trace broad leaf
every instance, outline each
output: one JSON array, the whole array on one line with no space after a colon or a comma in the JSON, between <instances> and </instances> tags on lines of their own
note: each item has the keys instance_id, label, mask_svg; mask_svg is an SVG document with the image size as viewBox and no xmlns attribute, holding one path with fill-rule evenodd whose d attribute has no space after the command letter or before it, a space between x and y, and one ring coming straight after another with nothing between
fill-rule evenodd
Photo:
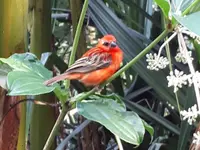
<instances>
[{"instance_id":1,"label":"broad leaf","mask_svg":"<svg viewBox=\"0 0 200 150\"><path fill-rule=\"evenodd\" d=\"M117 109L117 111L122 111L122 112L126 111L126 107L125 104L118 95L113 93L114 94L107 95L103 95L95 94L90 96L89 99L94 100L94 99L99 100L104 100L106 99L112 101L110 102L114 101L116 102L112 103L113 104L109 106L113 109Z\"/></svg>"},{"instance_id":2,"label":"broad leaf","mask_svg":"<svg viewBox=\"0 0 200 150\"><path fill-rule=\"evenodd\" d=\"M13 71L8 74L7 88L8 86L8 95L37 95L41 94L48 93L54 90L55 86L49 86L49 87L44 85L43 83L45 80L45 79L40 77L39 75L35 73L30 71L30 72L17 71Z\"/></svg>"},{"instance_id":3,"label":"broad leaf","mask_svg":"<svg viewBox=\"0 0 200 150\"><path fill-rule=\"evenodd\" d=\"M183 16L179 16L175 14L173 14L173 15L177 21L185 27L187 28L192 32L198 35L199 36L200 36L200 32L199 28L200 20L199 15L200 17L200 10L199 12L193 13L189 15L185 16L181 17Z\"/></svg>"},{"instance_id":4,"label":"broad leaf","mask_svg":"<svg viewBox=\"0 0 200 150\"><path fill-rule=\"evenodd\" d=\"M47 79L52 77L52 72L45 68L43 65L37 58L34 54L30 53L24 53L22 54L14 54L8 58L0 58L0 61L7 64L15 70L13 71L20 71L29 72L31 71L36 73L42 77Z\"/></svg>"},{"instance_id":5,"label":"broad leaf","mask_svg":"<svg viewBox=\"0 0 200 150\"><path fill-rule=\"evenodd\" d=\"M7 64L12 68L13 68L13 71L9 72L8 75L7 80L8 94L11 95L37 95L45 93L49 93L55 89L56 85L55 85L48 87L43 84L44 81L52 77L52 72L45 68L42 63L38 60L36 56L30 53L25 53L23 54L15 54L6 59L4 58L0 58L0 61Z\"/></svg>"},{"instance_id":6,"label":"broad leaf","mask_svg":"<svg viewBox=\"0 0 200 150\"><path fill-rule=\"evenodd\" d=\"M122 106L118 105L115 101L106 99L102 100L91 100L78 102L77 105L78 113L82 115L88 119L91 120L98 122L105 126L108 129L114 134L118 136L125 141L131 143L135 145L139 145L142 142L145 131L145 129L142 121L136 113L134 112L118 111L122 109Z\"/></svg>"}]
</instances>

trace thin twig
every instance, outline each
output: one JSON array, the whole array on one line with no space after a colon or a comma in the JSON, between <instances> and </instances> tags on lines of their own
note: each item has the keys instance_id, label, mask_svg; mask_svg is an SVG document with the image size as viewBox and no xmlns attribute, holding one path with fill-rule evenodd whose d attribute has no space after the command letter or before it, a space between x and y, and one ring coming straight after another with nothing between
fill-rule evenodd
<instances>
[{"instance_id":1,"label":"thin twig","mask_svg":"<svg viewBox=\"0 0 200 150\"><path fill-rule=\"evenodd\" d=\"M158 53L158 58L159 58L164 47L177 35L177 32L175 32L165 41L164 42L161 46Z\"/></svg>"},{"instance_id":2,"label":"thin twig","mask_svg":"<svg viewBox=\"0 0 200 150\"><path fill-rule=\"evenodd\" d=\"M76 53L78 46L79 41L82 28L85 16L86 16L86 12L88 7L89 0L85 0L83 6L80 16L80 17L77 27L75 35L73 44L72 48L73 48L70 56L68 66L71 66L74 62ZM70 80L66 80L66 86L65 86L67 90L69 88Z\"/></svg>"},{"instance_id":3,"label":"thin twig","mask_svg":"<svg viewBox=\"0 0 200 150\"><path fill-rule=\"evenodd\" d=\"M168 43L166 43L165 47L168 60L169 60L169 70L172 71L173 71L172 66L172 61L170 51L169 44L169 40ZM180 113L181 109L180 108L179 99L177 93L177 92L174 93L175 95L176 100L179 113ZM166 37L166 41L165 42L170 38ZM176 34L177 36L177 32L175 32Z\"/></svg>"}]
</instances>

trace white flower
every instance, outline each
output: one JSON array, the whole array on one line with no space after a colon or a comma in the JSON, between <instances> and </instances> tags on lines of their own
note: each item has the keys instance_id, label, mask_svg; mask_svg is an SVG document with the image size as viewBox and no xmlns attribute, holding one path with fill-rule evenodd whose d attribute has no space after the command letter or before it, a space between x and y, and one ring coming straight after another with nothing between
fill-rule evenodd
<instances>
[{"instance_id":1,"label":"white flower","mask_svg":"<svg viewBox=\"0 0 200 150\"><path fill-rule=\"evenodd\" d=\"M169 76L167 76L168 83L168 87L174 86L174 92L177 92L180 87L181 89L183 85L187 85L189 76L185 74L184 73L183 71L179 71L176 69L173 71L175 72L171 71Z\"/></svg>"},{"instance_id":2,"label":"white flower","mask_svg":"<svg viewBox=\"0 0 200 150\"><path fill-rule=\"evenodd\" d=\"M191 126L193 122L196 122L196 119L200 113L197 109L197 105L195 103L195 105L188 109L188 111L184 110L179 113L183 116L183 120L186 120L187 118L187 121Z\"/></svg>"},{"instance_id":3,"label":"white flower","mask_svg":"<svg viewBox=\"0 0 200 150\"><path fill-rule=\"evenodd\" d=\"M196 144L200 144L200 131L196 131L198 132L193 134L193 139L192 143Z\"/></svg>"},{"instance_id":4,"label":"white flower","mask_svg":"<svg viewBox=\"0 0 200 150\"><path fill-rule=\"evenodd\" d=\"M166 57L160 56L158 56L155 52L154 54L150 53L151 54L147 54L146 57L147 59L146 60L148 64L147 67L149 70L153 70L158 71L160 69L164 69L169 63L168 59Z\"/></svg>"},{"instance_id":5,"label":"white flower","mask_svg":"<svg viewBox=\"0 0 200 150\"><path fill-rule=\"evenodd\" d=\"M175 60L178 62L182 62L183 64L187 64L187 60L185 54L184 54L178 50L178 52L175 57ZM191 60L192 60L194 59L190 56L192 56L192 52L190 51L188 51L188 55L189 55Z\"/></svg>"}]
</instances>

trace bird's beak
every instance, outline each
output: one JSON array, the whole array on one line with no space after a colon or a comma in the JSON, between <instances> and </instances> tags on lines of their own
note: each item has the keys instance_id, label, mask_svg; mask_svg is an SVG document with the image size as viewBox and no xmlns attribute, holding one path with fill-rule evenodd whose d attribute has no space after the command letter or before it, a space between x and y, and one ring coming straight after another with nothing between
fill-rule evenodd
<instances>
[{"instance_id":1,"label":"bird's beak","mask_svg":"<svg viewBox=\"0 0 200 150\"><path fill-rule=\"evenodd\" d=\"M116 42L111 42L110 45L111 48L115 48L117 46Z\"/></svg>"}]
</instances>

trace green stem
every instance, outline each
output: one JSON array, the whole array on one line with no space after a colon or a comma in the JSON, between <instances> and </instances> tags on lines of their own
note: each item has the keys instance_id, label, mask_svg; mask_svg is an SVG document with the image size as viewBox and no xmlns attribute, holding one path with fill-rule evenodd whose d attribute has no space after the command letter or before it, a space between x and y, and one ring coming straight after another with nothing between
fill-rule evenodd
<instances>
[{"instance_id":1,"label":"green stem","mask_svg":"<svg viewBox=\"0 0 200 150\"><path fill-rule=\"evenodd\" d=\"M74 62L77 49L80 36L81 31L83 24L83 23L85 16L88 6L88 4L89 0L85 0L84 3L81 14L80 13L80 17L76 31L74 40L73 45L73 49L71 53L69 61L68 66L72 65Z\"/></svg>"},{"instance_id":2,"label":"green stem","mask_svg":"<svg viewBox=\"0 0 200 150\"><path fill-rule=\"evenodd\" d=\"M172 71L173 71L172 67L172 63L170 51L169 43L167 43L166 47L165 45L167 57L169 61L169 70ZM180 113L180 109L181 111L180 107L179 100L177 92L175 94L174 92L176 100L179 113ZM166 37L165 41L169 38L167 37Z\"/></svg>"},{"instance_id":3,"label":"green stem","mask_svg":"<svg viewBox=\"0 0 200 150\"><path fill-rule=\"evenodd\" d=\"M68 109L67 108L66 106L63 106L62 110L58 117L58 119L57 119L55 124L50 134L44 147L43 150L48 150L52 147L51 146L53 143L55 139L55 137L59 130L59 128L66 114Z\"/></svg>"},{"instance_id":4,"label":"green stem","mask_svg":"<svg viewBox=\"0 0 200 150\"><path fill-rule=\"evenodd\" d=\"M193 7L199 3L200 1L200 0L195 0L188 8L187 6L187 10L186 8L182 14L182 16L184 16L188 14L192 7Z\"/></svg>"},{"instance_id":5,"label":"green stem","mask_svg":"<svg viewBox=\"0 0 200 150\"><path fill-rule=\"evenodd\" d=\"M69 61L68 66L71 66L74 62L77 49L79 41L80 35L82 28L85 16L88 6L89 0L85 0L83 6L80 16L80 17L77 27L74 40L73 44L72 48L73 46L73 49L71 53ZM66 86L64 87L69 88L70 81L68 80L66 80Z\"/></svg>"},{"instance_id":6,"label":"green stem","mask_svg":"<svg viewBox=\"0 0 200 150\"><path fill-rule=\"evenodd\" d=\"M128 69L132 66L140 59L145 55L160 41L167 35L169 31L166 28L156 39L141 52L127 64L117 72L105 82L101 85L101 87L106 85L106 84L110 82L120 75L120 74ZM52 143L62 122L67 112L67 107L68 106L64 105L62 110L61 111L60 115L59 115L57 120L53 128L49 137L43 150L48 150ZM71 104L73 104L78 101L80 101L86 98L91 95L96 91L94 87L93 89L86 93L80 96L75 100L70 101Z\"/></svg>"}]
</instances>

